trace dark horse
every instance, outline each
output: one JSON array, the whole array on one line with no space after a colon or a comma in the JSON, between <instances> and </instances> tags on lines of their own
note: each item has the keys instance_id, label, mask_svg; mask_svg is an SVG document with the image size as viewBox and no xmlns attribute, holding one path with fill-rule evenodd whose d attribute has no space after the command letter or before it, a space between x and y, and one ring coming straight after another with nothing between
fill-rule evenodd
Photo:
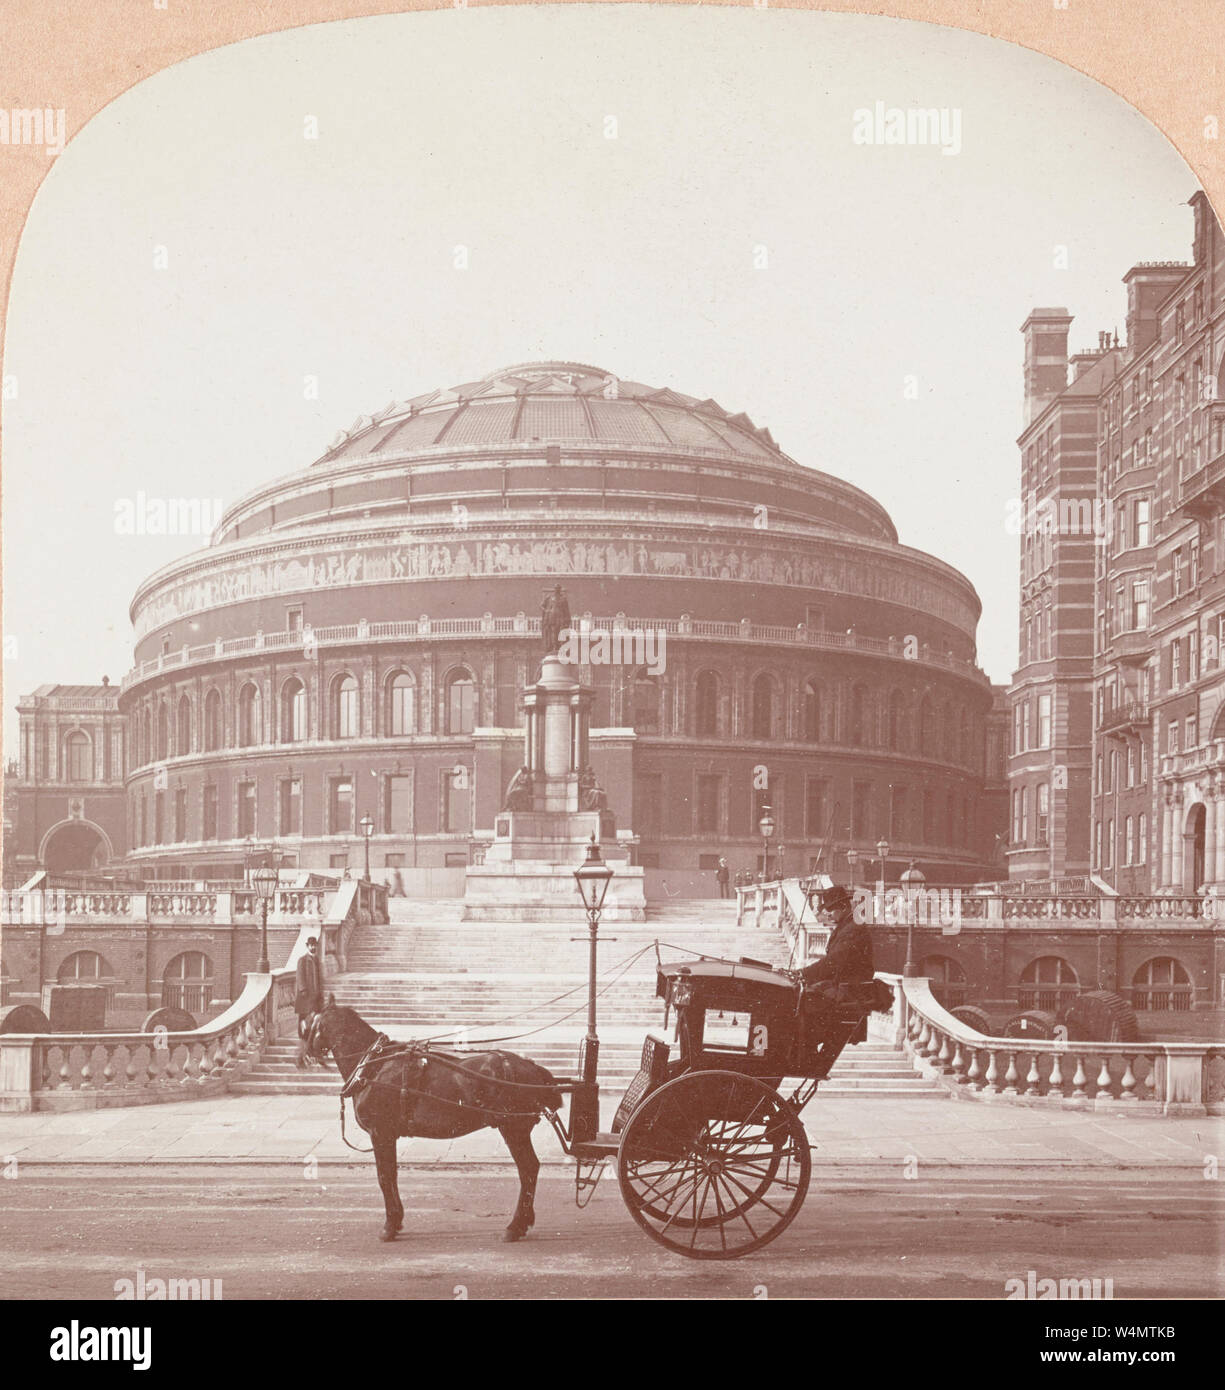
<instances>
[{"instance_id":1,"label":"dark horse","mask_svg":"<svg viewBox=\"0 0 1225 1390\"><path fill-rule=\"evenodd\" d=\"M391 1044L351 1008L337 1006L330 996L325 1009L310 1020L307 1050L319 1061L330 1052L345 1080L344 1095L352 1095L356 1121L370 1136L387 1217L380 1238L393 1241L404 1221L397 1180L397 1139L402 1136L452 1140L485 1127L497 1128L515 1161L520 1180L519 1198L504 1239L519 1241L534 1223L534 1198L539 1166L530 1135L544 1110L558 1110L563 1102L553 1074L524 1057L500 1050L464 1052L417 1044Z\"/></svg>"}]
</instances>

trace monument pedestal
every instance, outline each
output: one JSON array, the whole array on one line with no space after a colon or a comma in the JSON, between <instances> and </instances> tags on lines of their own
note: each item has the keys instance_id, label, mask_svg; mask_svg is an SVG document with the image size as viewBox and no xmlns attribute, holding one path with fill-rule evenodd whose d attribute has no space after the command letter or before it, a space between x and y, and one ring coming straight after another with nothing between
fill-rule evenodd
<instances>
[{"instance_id":1,"label":"monument pedestal","mask_svg":"<svg viewBox=\"0 0 1225 1390\"><path fill-rule=\"evenodd\" d=\"M586 920L573 872L583 860L582 852L572 860L554 863L536 860L468 866L462 920L496 922L554 922L584 925ZM601 922L645 921L644 875L642 867L618 864L607 892Z\"/></svg>"},{"instance_id":2,"label":"monument pedestal","mask_svg":"<svg viewBox=\"0 0 1225 1390\"><path fill-rule=\"evenodd\" d=\"M470 865L466 873L463 921L553 921L582 924L586 919L574 876L592 839L602 842L603 857L616 869L605 899L603 921L645 921L644 870L628 863L626 850L615 841L615 820L587 766L591 692L574 681L556 656L545 656L539 681L521 697L526 714L524 762L508 796L508 807L495 817L494 834L481 863Z\"/></svg>"}]
</instances>

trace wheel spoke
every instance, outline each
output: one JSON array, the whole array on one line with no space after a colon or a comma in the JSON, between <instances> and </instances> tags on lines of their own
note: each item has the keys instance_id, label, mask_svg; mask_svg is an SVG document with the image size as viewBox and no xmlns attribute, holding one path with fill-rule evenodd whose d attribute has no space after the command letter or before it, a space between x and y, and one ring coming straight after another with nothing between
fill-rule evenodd
<instances>
[{"instance_id":1,"label":"wheel spoke","mask_svg":"<svg viewBox=\"0 0 1225 1390\"><path fill-rule=\"evenodd\" d=\"M695 1247L698 1235L701 1228L702 1216L712 1185L709 1179L703 1186L701 1207L696 1207L696 1197L695 1200L695 1215L693 1225L693 1233L690 1240L690 1250Z\"/></svg>"},{"instance_id":2,"label":"wheel spoke","mask_svg":"<svg viewBox=\"0 0 1225 1390\"><path fill-rule=\"evenodd\" d=\"M639 1225L664 1247L689 1258L734 1259L773 1240L793 1219L808 1186L808 1149L798 1143L794 1114L764 1080L727 1072L687 1073L662 1086L631 1115L622 1134L620 1186L628 1208Z\"/></svg>"},{"instance_id":3,"label":"wheel spoke","mask_svg":"<svg viewBox=\"0 0 1225 1390\"><path fill-rule=\"evenodd\" d=\"M747 1226L754 1241L758 1239L757 1233L752 1224L749 1220L742 1205L738 1205L733 1202L732 1207L733 1214ZM729 1188L728 1197L733 1196Z\"/></svg>"},{"instance_id":4,"label":"wheel spoke","mask_svg":"<svg viewBox=\"0 0 1225 1390\"><path fill-rule=\"evenodd\" d=\"M660 1234L666 1232L671 1225L675 1222L680 1215L688 1198L688 1194L681 1200L677 1209L660 1228ZM695 1166L695 1171L693 1180L695 1191L697 1183L701 1181L701 1176Z\"/></svg>"},{"instance_id":5,"label":"wheel spoke","mask_svg":"<svg viewBox=\"0 0 1225 1390\"><path fill-rule=\"evenodd\" d=\"M785 1217L786 1212L780 1210L767 1200L761 1193L752 1191L728 1172L723 1175L732 1183L741 1188L743 1192L755 1202L766 1207L781 1219Z\"/></svg>"},{"instance_id":6,"label":"wheel spoke","mask_svg":"<svg viewBox=\"0 0 1225 1390\"><path fill-rule=\"evenodd\" d=\"M649 1199L657 1199L662 1201L665 1205L669 1205L673 1196L687 1180L688 1160L680 1168L675 1182L665 1194L661 1189L658 1183L663 1181L671 1174L672 1170L660 1176L658 1182L650 1184L643 1193L644 1200Z\"/></svg>"},{"instance_id":7,"label":"wheel spoke","mask_svg":"<svg viewBox=\"0 0 1225 1390\"><path fill-rule=\"evenodd\" d=\"M717 1180L712 1185L714 1191L718 1213L717 1222L723 1253L727 1252L727 1239L725 1227L725 1219L724 1208Z\"/></svg>"}]
</instances>

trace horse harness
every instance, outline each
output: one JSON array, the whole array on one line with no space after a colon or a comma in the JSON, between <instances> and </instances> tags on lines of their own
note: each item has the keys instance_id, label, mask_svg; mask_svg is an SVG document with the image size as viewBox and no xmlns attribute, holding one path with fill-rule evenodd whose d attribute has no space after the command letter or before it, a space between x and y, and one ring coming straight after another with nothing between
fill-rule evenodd
<instances>
[{"instance_id":1,"label":"horse harness","mask_svg":"<svg viewBox=\"0 0 1225 1390\"><path fill-rule=\"evenodd\" d=\"M479 1084L495 1087L540 1091L551 1089L547 1083L526 1083L483 1076L451 1057L431 1048L428 1042L394 1043L385 1033L378 1033L362 1055L349 1078L342 1087L339 1098L342 1141L355 1152L367 1153L371 1150L357 1148L346 1139L345 1098L356 1100L357 1092L366 1087L389 1087L392 1083L380 1080L376 1074L385 1062L406 1058L399 1085L401 1116L406 1124L411 1117L417 1100L423 1098L468 1114L477 1113L489 1123L550 1115L550 1107L535 1107L528 1111L507 1111L437 1095L410 1085L410 1077L421 1076L431 1061L470 1077Z\"/></svg>"}]
</instances>

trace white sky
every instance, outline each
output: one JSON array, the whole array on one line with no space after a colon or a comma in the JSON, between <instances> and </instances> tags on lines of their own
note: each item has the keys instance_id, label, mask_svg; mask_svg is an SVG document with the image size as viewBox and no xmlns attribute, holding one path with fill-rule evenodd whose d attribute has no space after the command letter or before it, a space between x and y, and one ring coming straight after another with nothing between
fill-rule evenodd
<instances>
[{"instance_id":1,"label":"white sky","mask_svg":"<svg viewBox=\"0 0 1225 1390\"><path fill-rule=\"evenodd\" d=\"M12 748L17 698L43 682L118 681L132 660L127 604L143 576L201 543L193 538L115 535L115 502L138 495L234 499L255 483L302 468L360 414L533 357L570 358L746 411L795 458L861 485L890 510L902 538L966 572L984 601L979 660L994 680L1007 681L1016 659L1017 539L1004 528L1018 473L1023 321L1032 305L1068 305L1076 349L1125 319L1124 271L1136 261L1189 257L1194 176L1164 137L1110 91L1042 56L983 37L899 20L766 10L569 6L437 12L327 24L250 41L187 61L142 83L95 118L55 161L24 231L13 283L5 373L18 376L18 399L4 407L4 628L19 650L5 665L6 740ZM875 104L961 108L962 152L852 144L852 113ZM455 245L469 247L470 269L452 268ZM319 399L303 399L305 376L319 377ZM319 139L303 139L305 117L318 117ZM919 400L904 398L906 376L919 377ZM756 246L768 248L768 269L754 268Z\"/></svg>"}]
</instances>

